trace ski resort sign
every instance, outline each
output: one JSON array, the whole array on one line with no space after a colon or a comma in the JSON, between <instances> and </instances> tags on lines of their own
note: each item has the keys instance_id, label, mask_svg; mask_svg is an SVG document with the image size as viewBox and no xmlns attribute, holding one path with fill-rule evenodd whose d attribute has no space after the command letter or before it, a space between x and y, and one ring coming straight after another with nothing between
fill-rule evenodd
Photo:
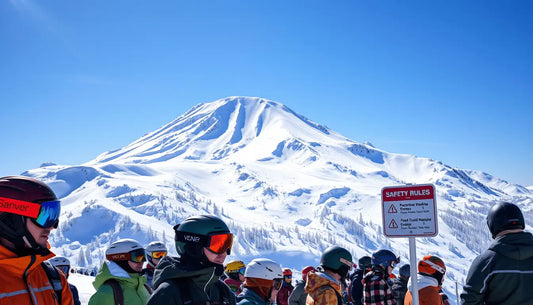
<instances>
[{"instance_id":1,"label":"ski resort sign","mask_svg":"<svg viewBox=\"0 0 533 305\"><path fill-rule=\"evenodd\" d=\"M438 235L437 221L437 212L435 196L435 187L430 184L426 185L415 185L386 187L382 189L383 230L386 237L429 237Z\"/></svg>"}]
</instances>

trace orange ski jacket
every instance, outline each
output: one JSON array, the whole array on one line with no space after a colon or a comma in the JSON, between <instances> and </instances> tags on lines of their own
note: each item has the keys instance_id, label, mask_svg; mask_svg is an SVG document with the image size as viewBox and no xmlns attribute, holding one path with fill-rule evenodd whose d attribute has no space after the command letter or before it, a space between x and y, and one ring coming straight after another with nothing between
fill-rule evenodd
<instances>
[{"instance_id":1,"label":"orange ski jacket","mask_svg":"<svg viewBox=\"0 0 533 305\"><path fill-rule=\"evenodd\" d=\"M60 272L62 288L63 286L61 304L59 304L58 299L52 285L48 279L46 272L40 264L44 261L56 255L52 253L46 256L34 255L18 257L15 253L0 245L0 305L73 305L73 297L67 281L64 275Z\"/></svg>"}]
</instances>

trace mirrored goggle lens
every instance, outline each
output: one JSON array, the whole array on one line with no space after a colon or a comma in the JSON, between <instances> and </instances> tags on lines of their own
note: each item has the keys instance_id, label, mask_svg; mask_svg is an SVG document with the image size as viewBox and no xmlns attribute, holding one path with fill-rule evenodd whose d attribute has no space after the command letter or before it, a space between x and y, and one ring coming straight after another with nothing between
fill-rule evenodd
<instances>
[{"instance_id":1,"label":"mirrored goggle lens","mask_svg":"<svg viewBox=\"0 0 533 305\"><path fill-rule=\"evenodd\" d=\"M281 288L282 284L282 279L274 279L273 285L274 289L279 290Z\"/></svg>"},{"instance_id":2,"label":"mirrored goggle lens","mask_svg":"<svg viewBox=\"0 0 533 305\"><path fill-rule=\"evenodd\" d=\"M0 212L5 212L29 217L32 221L32 222L41 227L46 228L57 227L60 213L60 201L52 201L44 202L39 204L10 198L0 197Z\"/></svg>"},{"instance_id":3,"label":"mirrored goggle lens","mask_svg":"<svg viewBox=\"0 0 533 305\"><path fill-rule=\"evenodd\" d=\"M239 268L238 272L243 275L245 274L246 268L244 267L240 269Z\"/></svg>"},{"instance_id":4,"label":"mirrored goggle lens","mask_svg":"<svg viewBox=\"0 0 533 305\"><path fill-rule=\"evenodd\" d=\"M167 252L165 251L155 251L154 253L153 251L151 256L155 259L159 259L166 256L167 254Z\"/></svg>"},{"instance_id":5,"label":"mirrored goggle lens","mask_svg":"<svg viewBox=\"0 0 533 305\"><path fill-rule=\"evenodd\" d=\"M137 263L143 262L146 260L145 257L145 250L143 249L136 249L138 250L131 251L130 254L131 255L130 260Z\"/></svg>"},{"instance_id":6,"label":"mirrored goggle lens","mask_svg":"<svg viewBox=\"0 0 533 305\"><path fill-rule=\"evenodd\" d=\"M217 254L221 254L231 249L233 241L233 234L229 233L222 233L224 234L219 234L211 235L209 244L208 249L213 252Z\"/></svg>"},{"instance_id":7,"label":"mirrored goggle lens","mask_svg":"<svg viewBox=\"0 0 533 305\"><path fill-rule=\"evenodd\" d=\"M37 218L32 221L43 228L50 228L52 227L57 228L59 220L60 210L60 201L50 201L41 203L41 208Z\"/></svg>"},{"instance_id":8,"label":"mirrored goggle lens","mask_svg":"<svg viewBox=\"0 0 533 305\"><path fill-rule=\"evenodd\" d=\"M292 279L292 275L285 275L284 278L287 279Z\"/></svg>"}]
</instances>

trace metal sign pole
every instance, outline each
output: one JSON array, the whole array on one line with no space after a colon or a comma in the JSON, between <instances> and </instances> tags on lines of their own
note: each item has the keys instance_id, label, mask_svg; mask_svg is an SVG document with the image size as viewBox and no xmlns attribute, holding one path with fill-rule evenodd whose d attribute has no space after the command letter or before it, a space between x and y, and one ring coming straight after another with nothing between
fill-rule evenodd
<instances>
[{"instance_id":1,"label":"metal sign pole","mask_svg":"<svg viewBox=\"0 0 533 305\"><path fill-rule=\"evenodd\" d=\"M412 297L413 305L419 305L419 298L417 278L417 268L416 245L416 238L414 237L409 237L410 260L410 273L411 289L410 289Z\"/></svg>"}]
</instances>

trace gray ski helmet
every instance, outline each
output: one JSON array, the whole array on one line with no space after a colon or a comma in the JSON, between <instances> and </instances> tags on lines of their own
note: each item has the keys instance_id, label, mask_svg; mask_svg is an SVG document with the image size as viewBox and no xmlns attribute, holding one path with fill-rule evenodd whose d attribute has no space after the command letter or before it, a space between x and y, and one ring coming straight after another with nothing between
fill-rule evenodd
<instances>
[{"instance_id":1,"label":"gray ski helmet","mask_svg":"<svg viewBox=\"0 0 533 305\"><path fill-rule=\"evenodd\" d=\"M175 243L177 252L181 256L187 255L192 256L203 255L202 248L206 245L202 243L208 239L209 235L215 233L230 233L228 226L219 218L209 215L202 215L198 216L193 216L189 217L179 224L174 226L175 234ZM192 233L190 237L186 236L187 233ZM229 255L231 250L232 249L228 249Z\"/></svg>"},{"instance_id":2,"label":"gray ski helmet","mask_svg":"<svg viewBox=\"0 0 533 305\"><path fill-rule=\"evenodd\" d=\"M360 269L364 269L371 268L372 264L371 261L371 257L367 256L363 256L358 260L358 264Z\"/></svg>"},{"instance_id":3,"label":"gray ski helmet","mask_svg":"<svg viewBox=\"0 0 533 305\"><path fill-rule=\"evenodd\" d=\"M487 224L492 235L493 240L498 233L506 230L517 229L525 229L525 223L523 215L519 207L513 203L505 202L498 202L492 206L489 210L487 217Z\"/></svg>"},{"instance_id":4,"label":"gray ski helmet","mask_svg":"<svg viewBox=\"0 0 533 305\"><path fill-rule=\"evenodd\" d=\"M408 278L410 277L410 265L408 264L404 264L401 268L400 266L399 272L400 276L402 276Z\"/></svg>"},{"instance_id":5,"label":"gray ski helmet","mask_svg":"<svg viewBox=\"0 0 533 305\"><path fill-rule=\"evenodd\" d=\"M353 265L353 261L352 256L349 251L341 247L337 246L334 246L329 248L324 251L320 261L320 264L324 269L328 269L340 275L343 279L347 276Z\"/></svg>"}]
</instances>

